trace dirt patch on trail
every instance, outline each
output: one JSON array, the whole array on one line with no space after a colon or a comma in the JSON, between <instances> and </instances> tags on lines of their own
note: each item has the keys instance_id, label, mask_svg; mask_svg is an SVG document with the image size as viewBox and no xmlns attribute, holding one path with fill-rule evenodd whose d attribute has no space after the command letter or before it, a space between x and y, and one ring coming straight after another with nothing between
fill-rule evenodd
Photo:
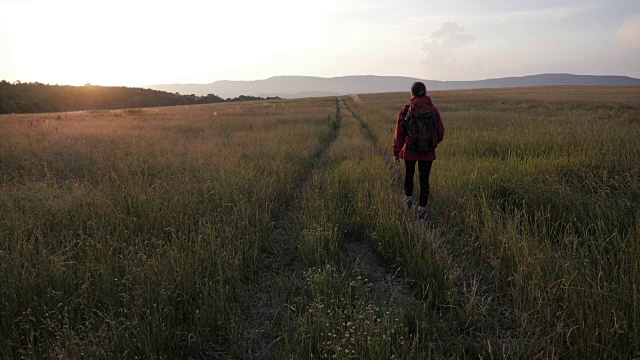
<instances>
[{"instance_id":1,"label":"dirt patch on trail","mask_svg":"<svg viewBox=\"0 0 640 360\"><path fill-rule=\"evenodd\" d=\"M394 312L399 313L403 307L419 305L419 301L414 297L410 284L403 278L396 273L389 272L378 255L373 250L369 244L364 240L358 239L347 239L343 242L342 249L343 263L353 266L354 270L363 276L369 288L368 297L370 302L384 306Z\"/></svg>"}]
</instances>

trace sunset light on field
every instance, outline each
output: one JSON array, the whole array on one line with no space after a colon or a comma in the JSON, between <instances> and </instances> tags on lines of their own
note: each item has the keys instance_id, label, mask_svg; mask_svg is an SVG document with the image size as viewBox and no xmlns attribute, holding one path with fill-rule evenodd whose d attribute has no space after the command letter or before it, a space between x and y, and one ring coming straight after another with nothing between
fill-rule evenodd
<instances>
[{"instance_id":1,"label":"sunset light on field","mask_svg":"<svg viewBox=\"0 0 640 360\"><path fill-rule=\"evenodd\" d=\"M0 0L0 359L367 359L640 359L640 15L639 0Z\"/></svg>"}]
</instances>

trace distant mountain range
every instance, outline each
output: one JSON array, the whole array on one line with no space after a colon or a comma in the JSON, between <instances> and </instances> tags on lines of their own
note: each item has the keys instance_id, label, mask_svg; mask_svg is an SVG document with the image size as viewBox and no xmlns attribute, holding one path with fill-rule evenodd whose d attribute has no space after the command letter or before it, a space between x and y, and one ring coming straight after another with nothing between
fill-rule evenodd
<instances>
[{"instance_id":1,"label":"distant mountain range","mask_svg":"<svg viewBox=\"0 0 640 360\"><path fill-rule=\"evenodd\" d=\"M427 80L407 77L389 76L349 76L328 78L305 76L277 76L262 80L248 81L218 81L208 84L173 84L153 85L148 88L174 93L202 95L214 94L224 98L236 97L242 95L258 96L262 97L275 96L286 98L295 98L355 94L409 91L410 85L416 81L423 81L429 90L445 90L542 86L569 85L640 85L640 79L623 76L606 76L559 74L541 74L521 77L511 77L470 81L445 81Z\"/></svg>"}]
</instances>

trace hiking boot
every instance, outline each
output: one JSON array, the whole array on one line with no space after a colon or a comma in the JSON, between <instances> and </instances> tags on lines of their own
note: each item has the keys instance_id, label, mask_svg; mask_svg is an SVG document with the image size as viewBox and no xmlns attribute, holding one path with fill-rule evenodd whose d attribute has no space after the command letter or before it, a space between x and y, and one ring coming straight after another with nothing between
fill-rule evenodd
<instances>
[{"instance_id":1,"label":"hiking boot","mask_svg":"<svg viewBox=\"0 0 640 360\"><path fill-rule=\"evenodd\" d=\"M408 209L411 209L413 205L413 197L411 196L406 196L406 200L405 198L406 204Z\"/></svg>"},{"instance_id":2,"label":"hiking boot","mask_svg":"<svg viewBox=\"0 0 640 360\"><path fill-rule=\"evenodd\" d=\"M426 207L419 207L417 212L418 220L425 220L426 218Z\"/></svg>"}]
</instances>

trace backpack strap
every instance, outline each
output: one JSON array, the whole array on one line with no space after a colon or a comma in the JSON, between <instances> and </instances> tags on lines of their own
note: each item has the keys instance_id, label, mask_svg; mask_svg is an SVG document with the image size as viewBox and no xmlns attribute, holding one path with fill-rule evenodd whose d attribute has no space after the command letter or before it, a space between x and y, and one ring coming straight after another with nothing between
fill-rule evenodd
<instances>
[{"instance_id":1,"label":"backpack strap","mask_svg":"<svg viewBox=\"0 0 640 360\"><path fill-rule=\"evenodd\" d=\"M405 104L403 107L402 112L403 116L402 116L405 121L406 121L409 115L410 105L411 104Z\"/></svg>"}]
</instances>

